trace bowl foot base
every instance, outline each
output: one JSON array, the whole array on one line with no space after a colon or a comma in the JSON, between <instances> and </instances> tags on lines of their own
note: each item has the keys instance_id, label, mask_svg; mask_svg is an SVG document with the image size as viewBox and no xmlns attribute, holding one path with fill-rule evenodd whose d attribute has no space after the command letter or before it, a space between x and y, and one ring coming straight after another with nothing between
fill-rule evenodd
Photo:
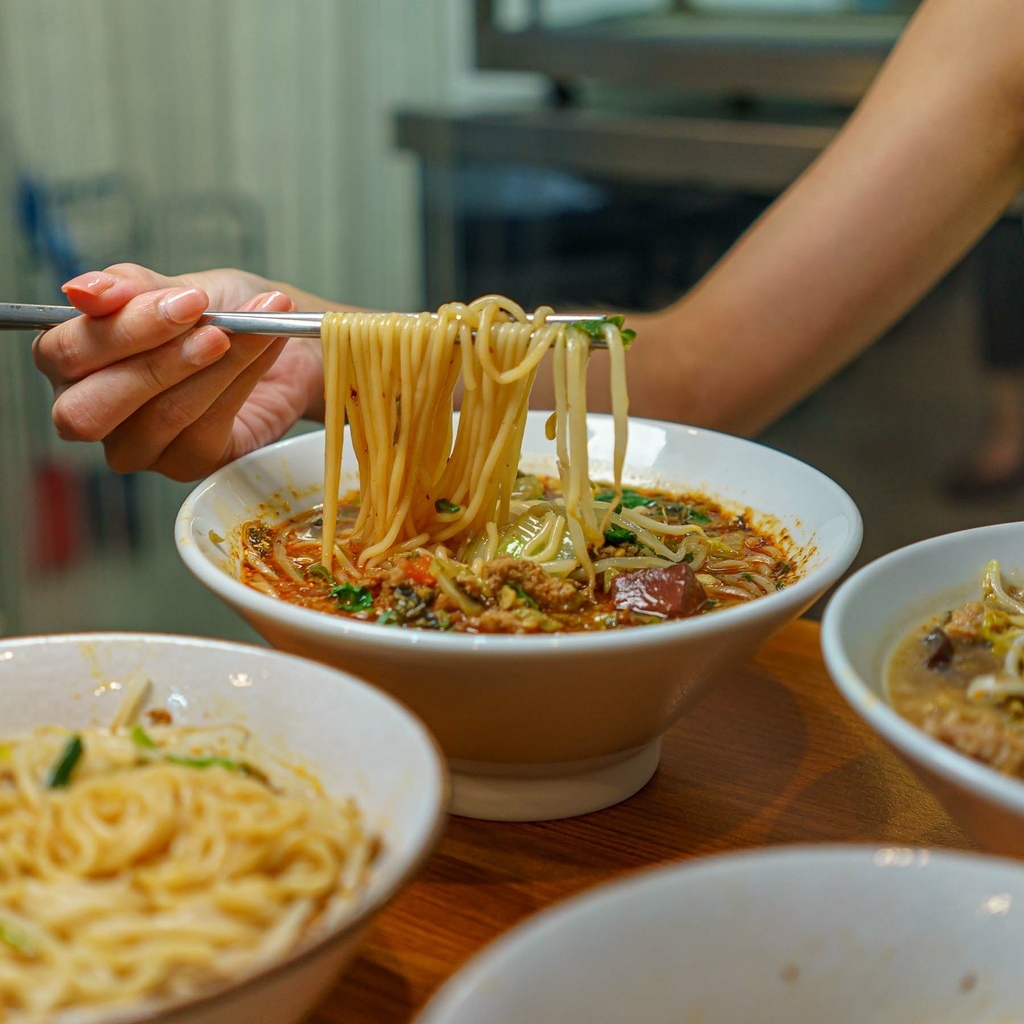
<instances>
[{"instance_id":1,"label":"bowl foot base","mask_svg":"<svg viewBox=\"0 0 1024 1024\"><path fill-rule=\"evenodd\" d=\"M577 816L612 806L632 796L650 780L659 763L661 739L629 752L610 763L607 758L564 765L562 774L519 776L473 773L471 762L452 761L452 796L450 814L485 820L508 821L542 821Z\"/></svg>"}]
</instances>

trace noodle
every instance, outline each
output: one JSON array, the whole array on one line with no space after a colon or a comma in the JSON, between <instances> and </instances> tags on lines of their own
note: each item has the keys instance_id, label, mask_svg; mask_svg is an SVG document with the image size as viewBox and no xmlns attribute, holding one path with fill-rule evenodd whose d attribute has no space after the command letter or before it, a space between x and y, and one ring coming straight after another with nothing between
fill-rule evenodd
<instances>
[{"instance_id":1,"label":"noodle","mask_svg":"<svg viewBox=\"0 0 1024 1024\"><path fill-rule=\"evenodd\" d=\"M47 1021L60 1009L115 1005L133 1000L182 998L251 972L283 956L312 932L334 919L359 890L377 848L353 802L335 803L297 773L273 780L252 763L249 736L243 728L132 727L74 732L52 726L0 744L0 1020L16 1022Z\"/></svg>"},{"instance_id":2,"label":"noodle","mask_svg":"<svg viewBox=\"0 0 1024 1024\"><path fill-rule=\"evenodd\" d=\"M538 309L531 321L520 307L503 297L488 296L467 305L450 302L433 315L338 313L325 315L322 333L325 375L325 486L321 564L333 573L344 423L347 418L359 469L360 507L356 522L340 538L360 569L376 566L398 551L444 544L456 551L508 521L531 389L541 358L553 349L556 394L555 435L568 529L578 561L592 582L594 569L587 548L602 540L590 493L587 452L586 387L589 335L578 326L548 323L549 308ZM599 328L611 355L615 433L614 473L619 494L625 453L628 404L625 388L624 342L617 324L608 321ZM461 373L465 388L458 429L452 440L453 391Z\"/></svg>"}]
</instances>

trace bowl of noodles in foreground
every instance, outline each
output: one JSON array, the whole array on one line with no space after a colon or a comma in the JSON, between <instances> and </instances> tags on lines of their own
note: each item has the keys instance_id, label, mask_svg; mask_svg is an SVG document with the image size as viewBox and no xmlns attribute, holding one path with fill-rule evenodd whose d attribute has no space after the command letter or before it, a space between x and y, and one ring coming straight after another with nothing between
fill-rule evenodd
<instances>
[{"instance_id":1,"label":"bowl of noodles in foreground","mask_svg":"<svg viewBox=\"0 0 1024 1024\"><path fill-rule=\"evenodd\" d=\"M150 1022L202 1024L231 1020L289 1024L305 1017L353 955L362 929L423 863L438 839L447 798L446 771L430 734L410 713L378 690L321 664L256 647L179 636L97 633L0 639L0 1007L4 1021L67 1024Z\"/></svg>"},{"instance_id":2,"label":"bowl of noodles in foreground","mask_svg":"<svg viewBox=\"0 0 1024 1024\"><path fill-rule=\"evenodd\" d=\"M453 772L453 812L470 816L506 820L539 820L586 813L625 799L646 783L657 767L661 735L720 677L752 655L770 636L812 604L849 567L861 540L861 521L854 503L836 483L806 464L756 443L722 434L669 423L630 418L623 482L625 488L677 495L679 508L697 509L700 495L719 503L729 524L759 527L787 552L785 587L767 580L763 596L687 617L622 628L512 635L411 628L301 607L245 584L240 530L254 519L272 525L316 507L323 499L324 435L313 433L279 442L223 467L195 489L182 506L175 526L180 556L197 578L237 611L276 648L302 654L351 671L390 692L418 713L436 736ZM546 413L530 412L525 426L520 471L542 477L556 475L554 445L546 438ZM587 415L590 478L610 481L615 434L611 416ZM342 488L357 486L355 459L347 455ZM522 595L509 588L511 604L520 604Z\"/></svg>"},{"instance_id":3,"label":"bowl of noodles in foreground","mask_svg":"<svg viewBox=\"0 0 1024 1024\"><path fill-rule=\"evenodd\" d=\"M1024 665L1024 522L988 526L934 537L891 552L859 570L840 587L826 609L822 630L823 654L834 683L856 712L908 763L961 826L988 852L1024 857Z\"/></svg>"}]
</instances>

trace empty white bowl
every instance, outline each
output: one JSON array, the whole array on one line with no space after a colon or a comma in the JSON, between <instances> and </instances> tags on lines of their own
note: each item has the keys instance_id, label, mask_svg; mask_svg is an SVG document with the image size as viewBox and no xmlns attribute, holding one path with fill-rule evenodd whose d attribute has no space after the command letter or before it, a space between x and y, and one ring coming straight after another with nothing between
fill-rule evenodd
<instances>
[{"instance_id":1,"label":"empty white bowl","mask_svg":"<svg viewBox=\"0 0 1024 1024\"><path fill-rule=\"evenodd\" d=\"M829 1024L885 1024L1020 1021L1024 995L1019 953L1024 946L1024 867L999 859L898 848L821 846L773 849L722 856L650 871L598 888L535 916L486 949L445 985L416 1020L418 1024L712 1024L822 1022Z\"/></svg>"},{"instance_id":2,"label":"empty white bowl","mask_svg":"<svg viewBox=\"0 0 1024 1024\"><path fill-rule=\"evenodd\" d=\"M118 684L144 676L153 682L151 705L166 707L180 725L242 721L273 754L279 750L317 776L330 796L356 798L369 828L382 838L382 848L365 889L350 914L320 936L258 973L190 1000L88 1014L68 1011L57 1020L128 1024L142 1019L157 1024L221 1024L230 1020L252 1024L291 1024L305 1017L352 957L359 935L371 919L425 861L441 832L447 795L445 769L431 736L413 716L382 692L326 666L257 647L178 636L121 632L0 639L0 736L22 734L47 723L76 728L109 724L123 696Z\"/></svg>"},{"instance_id":3,"label":"empty white bowl","mask_svg":"<svg viewBox=\"0 0 1024 1024\"><path fill-rule=\"evenodd\" d=\"M1024 781L1004 776L933 738L902 717L889 705L885 690L884 670L894 648L911 630L932 616L980 597L983 569L992 558L1000 560L1004 573L1019 582L1024 578L1024 523L1007 523L940 536L894 551L859 570L840 587L827 607L822 623L822 648L828 669L841 694L871 727L907 760L947 809L984 849L996 853L1024 855Z\"/></svg>"},{"instance_id":4,"label":"empty white bowl","mask_svg":"<svg viewBox=\"0 0 1024 1024\"><path fill-rule=\"evenodd\" d=\"M703 692L820 596L850 564L860 544L862 522L852 501L833 481L800 461L746 440L674 424L631 419L626 482L694 491L769 515L793 537L804 572L794 585L744 606L680 621L606 632L524 636L455 634L388 628L300 608L261 593L241 583L239 545L216 540L235 536L240 523L259 516L272 519L308 509L322 500L323 434L310 434L269 446L222 468L195 489L180 509L175 534L181 557L196 577L238 611L274 646L334 664L382 686L415 710L435 733L453 771L453 812L470 816L511 820L536 820L585 813L623 800L645 784L657 766L660 736ZM544 435L545 413L529 413L521 464L526 469L554 474L553 446ZM613 436L611 417L588 417L592 477L609 478ZM345 486L356 487L355 459L347 448Z\"/></svg>"}]
</instances>

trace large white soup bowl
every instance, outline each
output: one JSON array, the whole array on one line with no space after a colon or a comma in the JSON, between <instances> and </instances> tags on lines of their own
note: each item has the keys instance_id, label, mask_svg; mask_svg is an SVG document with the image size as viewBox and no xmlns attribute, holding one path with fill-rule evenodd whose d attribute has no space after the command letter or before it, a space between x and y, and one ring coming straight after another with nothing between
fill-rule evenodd
<instances>
[{"instance_id":1,"label":"large white soup bowl","mask_svg":"<svg viewBox=\"0 0 1024 1024\"><path fill-rule=\"evenodd\" d=\"M292 1024L306 1017L355 953L359 936L373 917L413 875L433 849L443 825L447 794L446 768L431 736L417 719L383 692L327 666L259 647L189 637L139 633L96 633L0 639L0 738L22 734L46 724L77 728L109 725L121 701L125 682L145 678L152 684L148 708L165 708L179 725L241 723L250 729L265 753L314 774L330 796L357 800L369 829L381 838L381 848L364 891L348 912L288 954L245 978L189 999L139 1002L119 1009L70 1010L58 1015L52 1024L126 1024L143 1020L153 1024Z\"/></svg>"},{"instance_id":2,"label":"large white soup bowl","mask_svg":"<svg viewBox=\"0 0 1024 1024\"><path fill-rule=\"evenodd\" d=\"M648 871L591 891L535 916L474 958L432 1000L415 1024L812 1024L945 1024L1019 1021L1024 1000L1024 974L1019 967L1024 941L1024 867L995 858L897 848L819 846L760 850Z\"/></svg>"},{"instance_id":3,"label":"large white soup bowl","mask_svg":"<svg viewBox=\"0 0 1024 1024\"><path fill-rule=\"evenodd\" d=\"M1018 585L1024 584L1024 523L1007 523L938 536L895 551L863 567L840 587L826 609L822 626L822 646L827 667L838 689L860 716L910 764L939 800L986 851L1024 857L1024 781L1005 776L933 738L899 715L888 702L884 672L895 646L928 618L980 597L983 571L989 560L999 559L1005 575Z\"/></svg>"},{"instance_id":4,"label":"large white soup bowl","mask_svg":"<svg viewBox=\"0 0 1024 1024\"><path fill-rule=\"evenodd\" d=\"M536 820L584 813L625 799L643 785L657 767L660 735L716 680L747 658L776 631L803 611L835 581L852 561L861 539L861 520L851 499L825 475L794 459L746 440L674 424L631 419L626 483L693 490L763 514L792 537L803 572L796 584L750 604L686 620L605 632L523 636L455 634L388 628L300 608L261 593L240 582L240 553L236 538L239 523L258 517L273 520L308 509L322 500L323 434L310 434L271 445L219 470L190 495L177 516L176 539L182 559L200 580L244 616L272 645L342 667L384 688L415 710L435 733L453 771L453 812L472 816L511 820ZM544 435L545 413L530 413L523 446L523 469L554 474L553 446ZM588 416L592 478L609 479L613 434L610 416ZM356 487L354 456L346 449L344 486Z\"/></svg>"}]
</instances>

